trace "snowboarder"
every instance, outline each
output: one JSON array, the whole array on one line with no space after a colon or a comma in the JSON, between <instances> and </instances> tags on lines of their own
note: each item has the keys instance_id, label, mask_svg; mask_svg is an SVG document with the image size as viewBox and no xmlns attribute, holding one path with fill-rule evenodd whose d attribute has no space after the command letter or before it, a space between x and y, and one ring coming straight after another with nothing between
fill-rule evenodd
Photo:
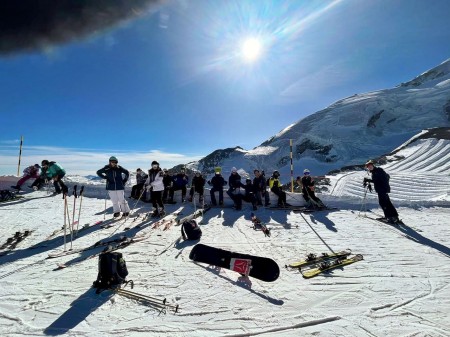
<instances>
[{"instance_id":1,"label":"snowboarder","mask_svg":"<svg viewBox=\"0 0 450 337\"><path fill-rule=\"evenodd\" d=\"M148 176L139 168L136 171L136 185L133 186L131 192L130 198L139 199L139 196L140 198L144 186L145 180L146 180Z\"/></svg>"},{"instance_id":2,"label":"snowboarder","mask_svg":"<svg viewBox=\"0 0 450 337\"><path fill-rule=\"evenodd\" d=\"M278 196L278 201L277 203L278 207L284 207L289 205L286 202L286 193L281 189L282 185L280 179L279 181L280 173L276 170L275 170L272 175L269 179L269 187L272 192L276 195Z\"/></svg>"},{"instance_id":3,"label":"snowboarder","mask_svg":"<svg viewBox=\"0 0 450 337\"><path fill-rule=\"evenodd\" d=\"M106 188L113 204L114 219L120 216L120 212L122 211L122 216L125 217L129 215L130 209L128 204L124 197L124 193L125 185L129 177L129 171L122 167L118 165L118 159L114 156L109 157L109 165L107 165L97 171L97 175L101 178L106 180Z\"/></svg>"},{"instance_id":4,"label":"snowboarder","mask_svg":"<svg viewBox=\"0 0 450 337\"><path fill-rule=\"evenodd\" d=\"M187 191L186 187L188 183L189 180L187 175L185 174L185 170L181 168L180 173L179 173L173 177L172 182L173 180L173 185L169 193L169 203L174 203L174 199L173 201L175 191L181 190L182 194L182 202L185 202L185 199Z\"/></svg>"},{"instance_id":5,"label":"snowboarder","mask_svg":"<svg viewBox=\"0 0 450 337\"><path fill-rule=\"evenodd\" d=\"M302 189L302 193L305 200L307 204L306 207L311 208L322 208L326 207L320 199L316 196L314 191L315 189L315 184L314 179L310 176L310 172L307 168L303 172L304 174L301 180Z\"/></svg>"},{"instance_id":6,"label":"snowboarder","mask_svg":"<svg viewBox=\"0 0 450 337\"><path fill-rule=\"evenodd\" d=\"M151 164L151 168L148 172L148 177L145 182L145 186L147 190L150 194L150 199L153 205L153 210L152 217L161 217L165 215L164 206L162 196L164 190L164 186L163 181L164 174L157 161L153 161Z\"/></svg>"},{"instance_id":7,"label":"snowboarder","mask_svg":"<svg viewBox=\"0 0 450 337\"><path fill-rule=\"evenodd\" d=\"M364 178L364 186L368 183L373 183L375 191L378 195L379 204L383 211L385 216L386 220L391 223L395 223L399 222L398 213L391 201L389 197L390 189L389 181L390 177L382 168L375 166L373 161L369 160L365 165L365 166L371 174L372 178Z\"/></svg>"},{"instance_id":8,"label":"snowboarder","mask_svg":"<svg viewBox=\"0 0 450 337\"><path fill-rule=\"evenodd\" d=\"M36 179L39 178L39 172L40 168L41 168L39 164L35 164L24 169L23 172L24 173L23 175L16 184L15 186L10 186L13 188L17 190L20 190L21 187L25 181L32 178Z\"/></svg>"},{"instance_id":9,"label":"snowboarder","mask_svg":"<svg viewBox=\"0 0 450 337\"><path fill-rule=\"evenodd\" d=\"M194 195L195 192L199 193L199 203L203 203L204 187L206 182L204 178L201 174L200 172L196 172L195 175L192 180L192 186L190 190L190 196L189 201L192 202Z\"/></svg>"},{"instance_id":10,"label":"snowboarder","mask_svg":"<svg viewBox=\"0 0 450 337\"><path fill-rule=\"evenodd\" d=\"M55 194L59 194L62 192L66 194L67 192L68 194L68 189L67 187L62 180L66 173L62 166L61 166L57 163L53 161L49 162L48 160L43 160L41 164L42 168L45 169L47 178L53 180L53 182L55 189Z\"/></svg>"},{"instance_id":11,"label":"snowboarder","mask_svg":"<svg viewBox=\"0 0 450 337\"><path fill-rule=\"evenodd\" d=\"M211 203L214 206L218 205L217 204L215 194L216 191L220 192L219 193L219 205L223 205L223 188L227 183L221 174L221 170L220 166L215 168L215 173L213 178L207 182L212 187L210 191Z\"/></svg>"}]
</instances>

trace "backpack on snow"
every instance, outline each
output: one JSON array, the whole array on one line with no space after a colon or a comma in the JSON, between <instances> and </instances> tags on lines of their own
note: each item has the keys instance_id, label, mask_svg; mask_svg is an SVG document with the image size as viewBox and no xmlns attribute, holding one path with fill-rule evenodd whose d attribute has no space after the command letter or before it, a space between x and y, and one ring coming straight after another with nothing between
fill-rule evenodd
<instances>
[{"instance_id":1,"label":"backpack on snow","mask_svg":"<svg viewBox=\"0 0 450 337\"><path fill-rule=\"evenodd\" d=\"M126 282L126 277L128 274L126 263L121 253L117 252L107 252L99 254L98 271L98 275L97 279L93 284L94 287L100 289L106 289L115 287L120 285Z\"/></svg>"},{"instance_id":2,"label":"backpack on snow","mask_svg":"<svg viewBox=\"0 0 450 337\"><path fill-rule=\"evenodd\" d=\"M1 190L0 193L0 202L4 201L13 200L17 198L18 198L16 194L16 193L13 192L8 190Z\"/></svg>"},{"instance_id":3,"label":"backpack on snow","mask_svg":"<svg viewBox=\"0 0 450 337\"><path fill-rule=\"evenodd\" d=\"M189 221L185 221L182 225L181 231L184 240L197 240L201 238L202 234L202 232L196 221L193 219Z\"/></svg>"}]
</instances>

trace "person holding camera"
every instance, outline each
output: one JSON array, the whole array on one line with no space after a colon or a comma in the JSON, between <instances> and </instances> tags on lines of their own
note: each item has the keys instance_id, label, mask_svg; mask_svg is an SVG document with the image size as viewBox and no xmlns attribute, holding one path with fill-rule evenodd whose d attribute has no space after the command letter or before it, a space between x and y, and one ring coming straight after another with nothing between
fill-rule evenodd
<instances>
[{"instance_id":1,"label":"person holding camera","mask_svg":"<svg viewBox=\"0 0 450 337\"><path fill-rule=\"evenodd\" d=\"M369 160L365 165L371 175L371 179L367 178L364 178L363 185L371 191L371 187L370 183L373 183L375 191L378 195L379 204L383 211L386 219L389 223L399 223L398 213L391 201L388 193L390 193L390 187L389 182L390 176L381 168L374 165L373 161Z\"/></svg>"}]
</instances>

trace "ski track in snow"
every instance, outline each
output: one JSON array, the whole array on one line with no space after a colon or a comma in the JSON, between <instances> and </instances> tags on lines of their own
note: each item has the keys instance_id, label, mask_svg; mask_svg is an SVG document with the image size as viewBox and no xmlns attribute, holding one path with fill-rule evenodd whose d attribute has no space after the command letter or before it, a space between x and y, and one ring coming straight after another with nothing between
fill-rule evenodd
<instances>
[{"instance_id":1,"label":"ski track in snow","mask_svg":"<svg viewBox=\"0 0 450 337\"><path fill-rule=\"evenodd\" d=\"M134 291L179 304L179 313L161 312L148 304L105 291L97 296L91 286L97 275L97 256L90 258L104 247L47 260L48 253L63 250L63 240L61 234L42 245L43 241L63 224L63 203L60 196L51 197L44 191L24 194L25 198L0 204L1 236L3 242L16 231L28 229L35 231L6 256L0 256L0 335L5 336L207 336L417 336L449 336L450 288L450 227L450 175L450 146L448 141L427 140L414 143L414 150L407 149L398 153L403 159L391 162L384 167L391 177L392 199L406 225L397 227L366 218L381 215L375 193L368 193L364 205L362 181L366 172L350 172L331 177L330 193L319 195L325 202L341 209L336 211L299 214L286 210L279 211L261 208L255 214L273 230L270 238L253 229L250 219L251 207L244 203L244 211L212 208L201 219L202 243L239 252L270 257L277 261L281 271L279 279L269 284L250 277L251 286L240 281L238 273L192 262L188 256L196 242L180 242L180 227L174 224L166 231L163 226L152 228L156 220L137 218L115 223L111 228L103 229L97 226L81 232L73 244L74 249L86 247L98 241L126 234L150 234L147 240L134 243L122 249L130 273L128 278L135 281ZM364 260L310 279L303 279L298 270L285 270L284 265L304 257L309 252L319 253L351 249L353 254L363 254ZM80 224L93 223L104 218L104 191L96 186L87 186ZM194 211L193 204L167 205L167 211L181 211L183 217ZM138 203L136 213L150 211L150 204ZM0 177L2 187L11 185L10 177ZM300 195L289 195L290 202L299 204ZM57 263L66 263L68 268L56 270ZM140 228L125 230L127 226L133 227L141 222L145 225ZM112 209L108 200L107 218L111 217ZM72 211L72 196L68 204Z\"/></svg>"}]
</instances>

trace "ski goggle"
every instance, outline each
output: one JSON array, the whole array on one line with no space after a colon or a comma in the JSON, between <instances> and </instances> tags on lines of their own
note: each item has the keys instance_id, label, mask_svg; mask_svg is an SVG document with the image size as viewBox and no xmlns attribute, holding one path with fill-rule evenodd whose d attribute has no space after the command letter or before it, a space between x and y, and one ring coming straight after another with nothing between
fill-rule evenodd
<instances>
[{"instance_id":1,"label":"ski goggle","mask_svg":"<svg viewBox=\"0 0 450 337\"><path fill-rule=\"evenodd\" d=\"M305 172L304 175L310 175L310 172Z\"/></svg>"}]
</instances>

